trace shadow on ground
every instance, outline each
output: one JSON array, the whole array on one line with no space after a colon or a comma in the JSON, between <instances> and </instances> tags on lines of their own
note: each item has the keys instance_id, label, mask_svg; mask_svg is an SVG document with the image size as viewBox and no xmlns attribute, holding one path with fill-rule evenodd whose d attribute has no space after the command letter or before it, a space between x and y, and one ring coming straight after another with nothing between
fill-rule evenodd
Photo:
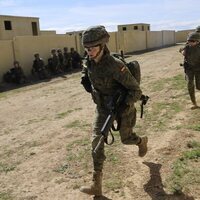
<instances>
[{"instance_id":1,"label":"shadow on ground","mask_svg":"<svg viewBox=\"0 0 200 200\"><path fill-rule=\"evenodd\" d=\"M144 191L150 196L152 200L195 200L194 198L187 195L183 193L177 194L179 195L173 194L167 194L164 190L162 181L160 173L160 170L162 166L161 164L158 164L150 162L144 162L142 163L149 167L150 173L150 178L148 182L144 185Z\"/></svg>"},{"instance_id":2,"label":"shadow on ground","mask_svg":"<svg viewBox=\"0 0 200 200\"><path fill-rule=\"evenodd\" d=\"M8 83L2 82L0 85L0 92L4 92L16 89L21 88L32 85L38 84L44 82L49 82L55 78L61 77L60 78L66 79L68 74L72 74L70 73L66 73L64 74L60 74L52 76L42 80L39 80L32 77L28 77L28 78L26 82L27 83L18 84ZM74 73L76 73L75 71Z\"/></svg>"}]
</instances>

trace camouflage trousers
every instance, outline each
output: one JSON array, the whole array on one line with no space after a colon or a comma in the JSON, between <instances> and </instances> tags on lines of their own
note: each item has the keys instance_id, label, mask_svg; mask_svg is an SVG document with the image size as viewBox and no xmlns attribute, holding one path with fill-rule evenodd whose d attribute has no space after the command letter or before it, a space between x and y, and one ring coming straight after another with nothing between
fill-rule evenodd
<instances>
[{"instance_id":1,"label":"camouflage trousers","mask_svg":"<svg viewBox=\"0 0 200 200\"><path fill-rule=\"evenodd\" d=\"M103 167L103 164L106 158L104 151L104 143L101 143L100 147L96 153L93 152L94 149L98 143L101 136L101 135L100 131L108 115L108 110L104 108L100 107L97 106L96 111L96 115L93 127L92 144L92 154L94 170L97 171L102 171ZM136 123L136 109L133 104L132 106L127 106L124 110L120 116L121 118L121 123L119 132L121 140L122 143L125 144L129 145L138 144L140 140L140 137L135 134L132 130Z\"/></svg>"},{"instance_id":2,"label":"camouflage trousers","mask_svg":"<svg viewBox=\"0 0 200 200\"><path fill-rule=\"evenodd\" d=\"M200 71L187 70L186 72L187 80L187 86L190 98L193 104L196 104L195 91L195 87L196 85L196 89L200 90Z\"/></svg>"}]
</instances>

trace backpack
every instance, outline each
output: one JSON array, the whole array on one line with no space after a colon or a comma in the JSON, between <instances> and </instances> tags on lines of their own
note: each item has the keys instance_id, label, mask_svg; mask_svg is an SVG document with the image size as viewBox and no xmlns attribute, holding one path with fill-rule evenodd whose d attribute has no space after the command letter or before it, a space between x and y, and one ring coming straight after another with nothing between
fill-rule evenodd
<instances>
[{"instance_id":1,"label":"backpack","mask_svg":"<svg viewBox=\"0 0 200 200\"><path fill-rule=\"evenodd\" d=\"M140 85L141 79L141 73L140 66L138 62L139 61L135 61L127 62L125 61L122 55L116 53L112 53L112 56L118 59L119 59L126 65L133 76L137 81Z\"/></svg>"},{"instance_id":2,"label":"backpack","mask_svg":"<svg viewBox=\"0 0 200 200\"><path fill-rule=\"evenodd\" d=\"M140 85L141 79L141 73L140 66L138 62L139 61L132 61L128 63L125 63L128 68L129 69L131 73Z\"/></svg>"},{"instance_id":3,"label":"backpack","mask_svg":"<svg viewBox=\"0 0 200 200\"><path fill-rule=\"evenodd\" d=\"M135 61L127 62L125 61L123 55L113 53L112 56L121 60L127 67L131 73L138 83L139 85L141 81L141 73L140 66L138 62L139 61ZM140 118L144 117L143 116L143 106L148 102L149 96L142 94L141 99L140 97L141 105L140 103L141 109L141 113Z\"/></svg>"}]
</instances>

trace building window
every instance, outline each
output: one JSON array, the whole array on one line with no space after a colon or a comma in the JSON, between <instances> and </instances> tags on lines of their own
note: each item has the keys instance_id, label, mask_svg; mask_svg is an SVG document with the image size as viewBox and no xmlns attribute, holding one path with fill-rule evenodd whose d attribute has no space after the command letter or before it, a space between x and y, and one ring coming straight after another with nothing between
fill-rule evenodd
<instances>
[{"instance_id":1,"label":"building window","mask_svg":"<svg viewBox=\"0 0 200 200\"><path fill-rule=\"evenodd\" d=\"M32 30L33 36L34 36L38 35L37 24L37 22L32 22Z\"/></svg>"},{"instance_id":2,"label":"building window","mask_svg":"<svg viewBox=\"0 0 200 200\"><path fill-rule=\"evenodd\" d=\"M134 26L134 30L138 30L138 26Z\"/></svg>"},{"instance_id":3,"label":"building window","mask_svg":"<svg viewBox=\"0 0 200 200\"><path fill-rule=\"evenodd\" d=\"M149 32L150 28L148 25L148 30Z\"/></svg>"},{"instance_id":4,"label":"building window","mask_svg":"<svg viewBox=\"0 0 200 200\"><path fill-rule=\"evenodd\" d=\"M12 28L11 21L4 21L5 30L12 30Z\"/></svg>"},{"instance_id":5,"label":"building window","mask_svg":"<svg viewBox=\"0 0 200 200\"><path fill-rule=\"evenodd\" d=\"M126 27L122 27L122 30L125 31L128 29Z\"/></svg>"},{"instance_id":6,"label":"building window","mask_svg":"<svg viewBox=\"0 0 200 200\"><path fill-rule=\"evenodd\" d=\"M142 31L144 31L144 26L142 26Z\"/></svg>"}]
</instances>

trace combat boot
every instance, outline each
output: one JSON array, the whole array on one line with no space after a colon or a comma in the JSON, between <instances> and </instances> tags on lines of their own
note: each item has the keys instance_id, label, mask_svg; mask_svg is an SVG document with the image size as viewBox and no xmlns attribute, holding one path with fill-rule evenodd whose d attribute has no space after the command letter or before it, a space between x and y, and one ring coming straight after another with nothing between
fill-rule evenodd
<instances>
[{"instance_id":1,"label":"combat boot","mask_svg":"<svg viewBox=\"0 0 200 200\"><path fill-rule=\"evenodd\" d=\"M136 145L138 145L139 149L138 155L141 157L145 156L147 152L148 148L147 149L148 137L144 136L146 137L141 137L141 138L140 142Z\"/></svg>"},{"instance_id":2,"label":"combat boot","mask_svg":"<svg viewBox=\"0 0 200 200\"><path fill-rule=\"evenodd\" d=\"M80 191L89 195L101 196L102 194L102 172L98 171L94 171L93 174L93 180L92 180L93 182L91 186L82 186L80 189Z\"/></svg>"}]
</instances>

